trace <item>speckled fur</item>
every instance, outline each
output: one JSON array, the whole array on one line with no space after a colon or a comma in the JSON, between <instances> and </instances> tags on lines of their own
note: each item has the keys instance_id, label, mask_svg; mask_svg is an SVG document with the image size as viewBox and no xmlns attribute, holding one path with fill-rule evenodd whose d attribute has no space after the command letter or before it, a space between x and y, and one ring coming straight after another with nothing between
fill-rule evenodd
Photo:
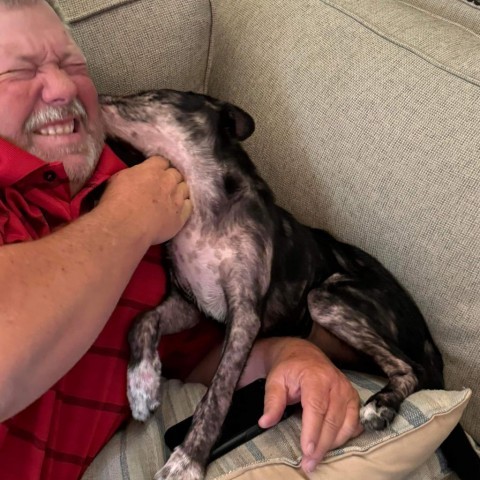
<instances>
[{"instance_id":1,"label":"speckled fur","mask_svg":"<svg viewBox=\"0 0 480 480\"><path fill-rule=\"evenodd\" d=\"M157 402L159 385L151 373L160 371L156 348L160 335L183 329L197 321L199 310L228 326L223 354L212 384L196 410L192 427L180 449L175 452L156 478L200 478L229 407L232 395L253 343L257 335L295 335L308 332L312 319L355 348L373 358L389 379L387 386L371 398L362 412L362 420L367 428L382 429L393 419L402 401L410 394L423 387L437 388L443 386L441 358L429 334L423 317L411 298L386 269L369 255L359 249L336 240L326 232L301 225L289 214L275 204L272 193L239 143L253 132L253 121L249 115L233 105L202 95L162 90L124 97L102 97L103 109L108 135L131 145L136 159L158 154L167 157L188 182L194 211L186 226L167 246L172 264L172 285L169 299L153 311L139 317L130 336L132 358L129 369L129 396L135 417L143 419ZM190 463L195 473L188 477L181 474Z\"/></svg>"}]
</instances>

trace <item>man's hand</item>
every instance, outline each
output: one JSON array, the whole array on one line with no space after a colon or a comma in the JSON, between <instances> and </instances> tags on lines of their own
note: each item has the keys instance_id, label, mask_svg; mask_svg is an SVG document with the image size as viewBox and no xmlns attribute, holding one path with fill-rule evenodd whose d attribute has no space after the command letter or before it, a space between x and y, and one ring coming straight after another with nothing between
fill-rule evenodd
<instances>
[{"instance_id":1,"label":"man's hand","mask_svg":"<svg viewBox=\"0 0 480 480\"><path fill-rule=\"evenodd\" d=\"M362 432L362 428L359 422L359 410L360 400L358 394L349 381L316 346L305 340L290 338L264 340L270 343L265 349L266 361L265 365L267 377L264 414L259 421L260 427L267 428L278 423L287 404L300 402L303 408L302 421L301 446L303 454L302 467L306 472L312 472L328 451L339 446Z\"/></svg>"},{"instance_id":2,"label":"man's hand","mask_svg":"<svg viewBox=\"0 0 480 480\"><path fill-rule=\"evenodd\" d=\"M10 417L34 401L69 370L90 347L101 331L145 253L151 245L166 241L176 234L185 223L192 209L188 196L188 189L180 173L163 158L153 157L139 165L119 172L111 178L97 207L49 235L33 241L3 246L0 251L0 303L2 314L0 318L0 349L4 354L0 367L0 421ZM20 350L16 346L20 343L25 347Z\"/></svg>"},{"instance_id":3,"label":"man's hand","mask_svg":"<svg viewBox=\"0 0 480 480\"><path fill-rule=\"evenodd\" d=\"M309 341L291 337L258 339L253 348L237 388L241 388L258 378L267 377L264 412L258 424L265 429L279 422L287 405L301 402L303 408L301 440L301 448L303 453L302 468L307 472L311 472L328 451L344 444L347 440L360 434L363 430L359 422L359 414L360 400L357 392L343 374L318 347ZM199 382L209 385L217 368L221 353L221 345L206 357L186 379L191 382ZM327 348L332 343L331 354L336 357L340 348L327 335L325 340Z\"/></svg>"},{"instance_id":4,"label":"man's hand","mask_svg":"<svg viewBox=\"0 0 480 480\"><path fill-rule=\"evenodd\" d=\"M158 156L154 156L135 166L121 171L111 177L106 190L101 199L100 205L110 201L115 210L121 209L125 214L126 227L131 228L135 225L145 231L145 235L152 235L151 244L163 243L173 237L183 226L192 212L192 205L190 200L188 187L179 171L171 167L166 159Z\"/></svg>"}]
</instances>

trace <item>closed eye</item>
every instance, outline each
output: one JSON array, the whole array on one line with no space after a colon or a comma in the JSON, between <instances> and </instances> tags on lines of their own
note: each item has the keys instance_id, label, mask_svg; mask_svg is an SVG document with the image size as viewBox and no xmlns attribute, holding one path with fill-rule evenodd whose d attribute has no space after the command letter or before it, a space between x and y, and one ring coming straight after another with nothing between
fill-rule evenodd
<instances>
[{"instance_id":1,"label":"closed eye","mask_svg":"<svg viewBox=\"0 0 480 480\"><path fill-rule=\"evenodd\" d=\"M37 70L33 68L24 68L20 69L15 69L9 70L5 72L0 73L0 78L3 77L8 79L19 80L28 80L34 78L37 72Z\"/></svg>"},{"instance_id":2,"label":"closed eye","mask_svg":"<svg viewBox=\"0 0 480 480\"><path fill-rule=\"evenodd\" d=\"M86 63L82 63L81 62L77 63L67 63L62 65L61 68L67 73L71 75L80 74L86 74L88 73L88 69Z\"/></svg>"}]
</instances>

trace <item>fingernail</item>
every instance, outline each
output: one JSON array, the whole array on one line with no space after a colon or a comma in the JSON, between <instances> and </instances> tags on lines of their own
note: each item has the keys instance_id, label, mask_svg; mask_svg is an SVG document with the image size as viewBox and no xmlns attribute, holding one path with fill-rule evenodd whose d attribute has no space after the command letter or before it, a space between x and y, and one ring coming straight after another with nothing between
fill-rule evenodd
<instances>
[{"instance_id":1,"label":"fingernail","mask_svg":"<svg viewBox=\"0 0 480 480\"><path fill-rule=\"evenodd\" d=\"M313 442L310 442L307 447L307 451L306 452L307 456L312 456L315 450L315 446Z\"/></svg>"},{"instance_id":2,"label":"fingernail","mask_svg":"<svg viewBox=\"0 0 480 480\"><path fill-rule=\"evenodd\" d=\"M312 460L310 461L308 461L305 468L307 473L311 473L315 470L316 466L316 462Z\"/></svg>"}]
</instances>

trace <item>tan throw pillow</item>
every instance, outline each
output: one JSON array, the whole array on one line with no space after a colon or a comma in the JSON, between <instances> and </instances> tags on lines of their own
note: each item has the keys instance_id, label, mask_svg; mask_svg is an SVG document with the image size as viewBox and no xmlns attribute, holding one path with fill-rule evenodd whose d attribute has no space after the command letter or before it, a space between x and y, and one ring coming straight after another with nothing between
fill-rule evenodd
<instances>
[{"instance_id":1,"label":"tan throw pillow","mask_svg":"<svg viewBox=\"0 0 480 480\"><path fill-rule=\"evenodd\" d=\"M437 391L423 390L412 395L404 402L398 416L389 428L381 432L365 433L350 441L341 448L331 451L310 477L316 480L344 480L348 478L366 478L370 480L401 479L423 466L432 474L423 478L442 479L448 472L444 459L436 450L443 440L459 421L471 395L471 391L467 389L460 391ZM82 480L151 480L169 454L162 440L164 431L174 424L192 414L196 405L205 392L205 387L197 384L184 384L175 380L164 380L162 406L152 418L144 424L132 421L125 429L117 433L97 457L84 476ZM207 469L207 479L235 479L250 480L274 478L307 478L298 467L301 457L299 442L301 423L300 415L294 415L280 424L215 461ZM380 389L385 381L376 377L350 372L346 372L364 402L373 392Z\"/></svg>"}]
</instances>

